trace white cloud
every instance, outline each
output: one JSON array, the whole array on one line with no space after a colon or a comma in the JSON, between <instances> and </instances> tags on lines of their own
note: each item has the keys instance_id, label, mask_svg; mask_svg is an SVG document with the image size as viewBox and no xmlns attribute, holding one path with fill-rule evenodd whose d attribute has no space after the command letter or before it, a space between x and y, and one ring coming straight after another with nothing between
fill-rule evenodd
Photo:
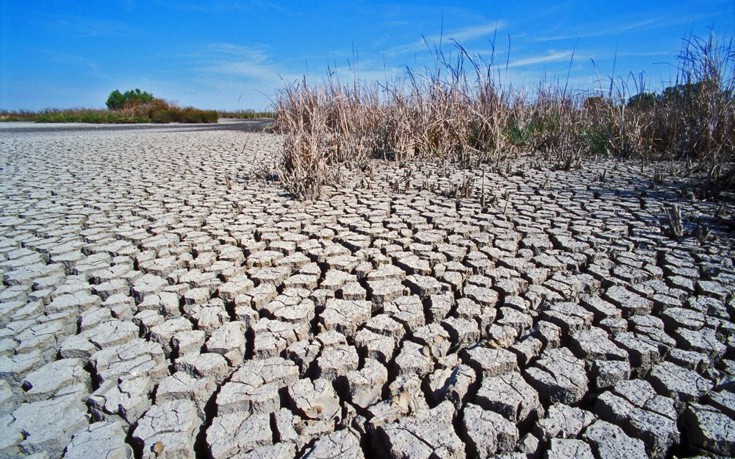
<instances>
[{"instance_id":1,"label":"white cloud","mask_svg":"<svg viewBox=\"0 0 735 459\"><path fill-rule=\"evenodd\" d=\"M400 45L392 48L388 51L389 54L394 55L425 50L427 49L427 44L431 46L445 40L453 40L461 43L468 42L481 38L490 38L498 31L505 27L505 23L501 21L494 21L487 23L478 25L468 26L457 30L444 32L438 34L427 36L411 44Z\"/></svg>"},{"instance_id":2,"label":"white cloud","mask_svg":"<svg viewBox=\"0 0 735 459\"><path fill-rule=\"evenodd\" d=\"M573 57L573 51L549 51L542 55L528 57L515 60L511 59L508 66L510 68L526 67L546 63L568 61Z\"/></svg>"},{"instance_id":3,"label":"white cloud","mask_svg":"<svg viewBox=\"0 0 735 459\"><path fill-rule=\"evenodd\" d=\"M221 75L227 77L239 77L257 80L265 80L276 78L279 72L277 64L272 62L266 51L262 48L245 46L231 43L213 43L205 46L194 52L195 69L201 73Z\"/></svg>"},{"instance_id":4,"label":"white cloud","mask_svg":"<svg viewBox=\"0 0 735 459\"><path fill-rule=\"evenodd\" d=\"M186 99L182 98L181 103L194 104L206 107L233 109L243 109L247 108L266 109L271 105L273 96L279 88L284 87L284 80L288 81L299 78L283 64L272 58L266 46L247 46L230 42L219 42L206 44L178 56L192 69L191 75L185 79L187 86L195 89L190 91L182 91L177 94L186 94Z\"/></svg>"},{"instance_id":5,"label":"white cloud","mask_svg":"<svg viewBox=\"0 0 735 459\"><path fill-rule=\"evenodd\" d=\"M470 41L480 38L486 38L492 36L497 31L504 27L504 23L500 21L496 21L490 23L473 26L469 26L455 31L446 33L446 38L452 39L459 42ZM434 41L438 41L441 39L441 35L433 35L435 36L428 37L430 42Z\"/></svg>"}]
</instances>

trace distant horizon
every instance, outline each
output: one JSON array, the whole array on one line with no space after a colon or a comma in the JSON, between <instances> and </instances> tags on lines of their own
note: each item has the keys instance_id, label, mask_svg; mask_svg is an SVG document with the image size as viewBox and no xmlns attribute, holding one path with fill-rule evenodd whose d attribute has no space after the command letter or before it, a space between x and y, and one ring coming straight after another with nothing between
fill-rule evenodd
<instances>
[{"instance_id":1,"label":"distant horizon","mask_svg":"<svg viewBox=\"0 0 735 459\"><path fill-rule=\"evenodd\" d=\"M449 6L437 1L402 0L390 3L344 2L298 2L217 0L208 2L161 0L150 2L123 0L103 3L62 1L39 5L0 0L0 109L10 111L79 108L103 108L110 91L138 88L180 105L224 111L270 111L277 90L306 77L312 84L326 79L330 72L341 81L392 82L406 75L406 67L421 73L424 68L433 66L432 48L440 46L447 56L457 57L456 41L478 60L493 60L502 84L531 89L543 81L559 81L573 90L593 92L608 85L610 76L629 82L631 94L639 91L658 92L676 82L677 58L686 37L707 37L713 32L720 40L731 40L735 31L735 0L661 1L621 5L571 0L551 5L539 1L494 5Z\"/></svg>"}]
</instances>

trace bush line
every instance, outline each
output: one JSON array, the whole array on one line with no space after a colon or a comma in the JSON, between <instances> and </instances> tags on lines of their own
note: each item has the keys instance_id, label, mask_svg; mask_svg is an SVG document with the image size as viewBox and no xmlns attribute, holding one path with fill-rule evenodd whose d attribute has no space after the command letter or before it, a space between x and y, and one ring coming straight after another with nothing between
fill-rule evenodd
<instances>
[{"instance_id":1,"label":"bush line","mask_svg":"<svg viewBox=\"0 0 735 459\"><path fill-rule=\"evenodd\" d=\"M29 121L41 123L66 123L73 122L102 124L115 123L129 124L134 123L169 123L173 122L186 123L217 123L219 118L218 112L214 110L202 110L191 107L182 108L160 99L154 99L150 102L126 104L123 108L113 109L89 109L85 108L65 109L46 109L38 112L28 111L0 111L0 121Z\"/></svg>"}]
</instances>

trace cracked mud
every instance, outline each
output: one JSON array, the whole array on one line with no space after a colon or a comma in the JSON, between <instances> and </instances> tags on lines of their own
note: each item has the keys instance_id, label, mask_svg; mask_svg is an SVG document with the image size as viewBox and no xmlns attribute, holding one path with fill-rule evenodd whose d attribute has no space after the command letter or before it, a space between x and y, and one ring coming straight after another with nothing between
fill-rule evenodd
<instances>
[{"instance_id":1,"label":"cracked mud","mask_svg":"<svg viewBox=\"0 0 735 459\"><path fill-rule=\"evenodd\" d=\"M376 162L368 186L327 188L319 201L302 203L288 198L276 184L255 179L279 157L279 136L238 131L163 128L140 130L5 130L0 144L0 457L269 457L501 457L506 458L735 456L735 273L730 229L714 217L718 203L691 201L674 181L650 188L650 170L635 163L608 160L586 163L580 170L560 171L529 158L512 162L505 173L485 173L428 164L411 164L411 180L395 191L394 180L407 174L394 163ZM707 221L715 238L703 244L688 236L676 242L664 234L666 204ZM444 193L474 175L474 196L457 200Z\"/></svg>"}]
</instances>

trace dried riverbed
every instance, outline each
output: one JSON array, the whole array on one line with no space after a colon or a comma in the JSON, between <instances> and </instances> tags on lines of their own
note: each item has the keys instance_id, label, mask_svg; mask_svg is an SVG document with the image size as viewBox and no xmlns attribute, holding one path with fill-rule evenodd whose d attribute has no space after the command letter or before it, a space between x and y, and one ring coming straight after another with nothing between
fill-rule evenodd
<instances>
[{"instance_id":1,"label":"dried riverbed","mask_svg":"<svg viewBox=\"0 0 735 459\"><path fill-rule=\"evenodd\" d=\"M651 172L633 163L602 161L568 172L516 162L504 174L485 174L485 208L480 206L481 175L475 170L474 197L460 200L445 195L464 182L471 172L427 165L413 166L409 181L405 170L378 162L362 188L328 189L321 200L305 204L291 199L274 183L254 180L278 159L279 136L230 130L173 127L145 129L0 129L0 457L282 457L567 457L735 456L735 325L735 274L730 227L714 217L718 204L692 200L671 180L651 190ZM701 245L693 236L676 241L665 235L664 204L679 203L690 233L695 219L711 228L714 239Z\"/></svg>"}]
</instances>

